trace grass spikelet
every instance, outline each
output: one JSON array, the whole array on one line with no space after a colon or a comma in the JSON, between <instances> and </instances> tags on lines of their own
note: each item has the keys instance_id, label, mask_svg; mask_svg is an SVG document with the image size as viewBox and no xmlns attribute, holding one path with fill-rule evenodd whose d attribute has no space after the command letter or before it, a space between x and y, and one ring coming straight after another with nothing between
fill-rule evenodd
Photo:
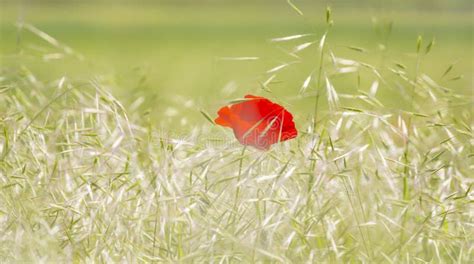
<instances>
[{"instance_id":1,"label":"grass spikelet","mask_svg":"<svg viewBox=\"0 0 474 264\"><path fill-rule=\"evenodd\" d=\"M287 0L288 5L295 11L300 15L302 16L304 15L302 11L291 1L293 0Z\"/></svg>"},{"instance_id":2,"label":"grass spikelet","mask_svg":"<svg viewBox=\"0 0 474 264\"><path fill-rule=\"evenodd\" d=\"M281 42L294 40L302 38L308 36L312 35L310 34L298 34L296 35L292 35L283 37L273 38L269 40L272 42Z\"/></svg>"}]
</instances>

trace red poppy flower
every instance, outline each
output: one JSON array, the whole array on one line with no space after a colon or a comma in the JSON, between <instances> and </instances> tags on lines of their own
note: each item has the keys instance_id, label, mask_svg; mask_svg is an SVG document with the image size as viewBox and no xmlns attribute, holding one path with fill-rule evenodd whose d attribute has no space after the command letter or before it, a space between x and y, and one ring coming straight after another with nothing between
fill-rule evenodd
<instances>
[{"instance_id":1,"label":"red poppy flower","mask_svg":"<svg viewBox=\"0 0 474 264\"><path fill-rule=\"evenodd\" d=\"M233 129L234 134L240 143L244 145L249 145L262 150L268 150L272 144L291 139L297 137L297 131L294 124L292 114L280 105L276 104L265 98L251 95L246 95L244 101L227 106L222 107L218 112L218 116L215 120L216 124Z\"/></svg>"}]
</instances>

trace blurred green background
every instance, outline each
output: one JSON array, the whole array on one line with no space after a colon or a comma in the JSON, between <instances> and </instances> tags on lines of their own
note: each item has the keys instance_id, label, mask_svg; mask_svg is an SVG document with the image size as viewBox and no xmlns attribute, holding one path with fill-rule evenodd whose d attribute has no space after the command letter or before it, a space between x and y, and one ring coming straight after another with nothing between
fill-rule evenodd
<instances>
[{"instance_id":1,"label":"blurred green background","mask_svg":"<svg viewBox=\"0 0 474 264\"><path fill-rule=\"evenodd\" d=\"M173 126L194 125L204 121L198 109L206 110L213 116L218 107L231 99L239 98L248 93L261 94L285 103L302 123L312 115L314 97L296 98L305 79L318 65L317 43L298 53L300 59L287 55L296 45L310 41L319 41L325 30L325 9L328 4L332 7L334 24L327 38L328 49L338 57L362 61L374 65L386 76L390 76L390 68L396 68L395 63L403 64L410 75L415 73L417 35L422 35L425 46L435 37L436 43L430 54L423 57L420 71L429 74L437 83L472 97L473 77L473 14L471 1L293 1L305 15L300 15L283 0L267 1L3 1L0 5L0 62L9 68L25 65L43 81L53 81L65 76L73 80L87 80L96 78L109 85L114 93L131 108L144 101L138 108L144 115L148 113L157 122ZM358 89L367 91L376 77L368 73L360 73L361 85L357 87L358 73L350 73L330 77L338 93L356 94ZM29 23L81 54L84 59L80 60L54 47L24 28L20 30L17 24ZM397 77L393 74L393 88L380 86L378 97L389 108L404 108L403 98L397 90ZM260 84L272 76L266 71L281 64L298 61L282 70L268 86L269 91L262 89ZM268 41L272 38L305 33L314 34L303 39L279 43ZM229 60L228 57L259 57L254 60ZM446 76L442 76L451 63L454 69ZM366 51L360 52L348 47L361 47ZM315 88L313 83L308 89L309 95ZM393 29L388 33L390 23Z\"/></svg>"}]
</instances>

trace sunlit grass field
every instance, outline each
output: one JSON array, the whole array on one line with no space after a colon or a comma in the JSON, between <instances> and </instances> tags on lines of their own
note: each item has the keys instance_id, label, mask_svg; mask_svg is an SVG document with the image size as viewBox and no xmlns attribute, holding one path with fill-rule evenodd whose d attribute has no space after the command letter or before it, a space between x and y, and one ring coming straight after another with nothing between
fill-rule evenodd
<instances>
[{"instance_id":1,"label":"sunlit grass field","mask_svg":"<svg viewBox=\"0 0 474 264\"><path fill-rule=\"evenodd\" d=\"M91 4L30 5L0 4L0 231L0 259L10 262L143 262L170 263L471 263L474 259L473 158L473 33L472 10L388 8L381 5L360 7L336 5L328 12L325 5L298 4L298 11L283 1L277 4L141 4ZM283 105L294 115L299 138L275 145L267 152L241 146L229 131L212 123L218 108L247 94L263 95Z\"/></svg>"}]
</instances>

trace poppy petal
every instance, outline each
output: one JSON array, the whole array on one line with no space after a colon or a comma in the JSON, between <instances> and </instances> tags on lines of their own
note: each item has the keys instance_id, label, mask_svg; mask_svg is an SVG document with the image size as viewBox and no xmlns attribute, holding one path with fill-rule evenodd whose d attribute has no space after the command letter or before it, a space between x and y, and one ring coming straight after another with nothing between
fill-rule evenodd
<instances>
[{"instance_id":1,"label":"poppy petal","mask_svg":"<svg viewBox=\"0 0 474 264\"><path fill-rule=\"evenodd\" d=\"M293 116L283 107L263 97L247 95L244 97L249 100L236 103L229 106L222 107L218 112L218 116L215 120L216 124L226 127L232 128L235 136L242 145L249 145L262 150L268 150L273 144L291 139L296 137L298 133L293 122Z\"/></svg>"},{"instance_id":2,"label":"poppy petal","mask_svg":"<svg viewBox=\"0 0 474 264\"><path fill-rule=\"evenodd\" d=\"M217 124L226 127L231 127L231 123L229 122L231 117L231 113L229 107L227 106L223 107L218 111L218 117L213 121Z\"/></svg>"}]
</instances>

